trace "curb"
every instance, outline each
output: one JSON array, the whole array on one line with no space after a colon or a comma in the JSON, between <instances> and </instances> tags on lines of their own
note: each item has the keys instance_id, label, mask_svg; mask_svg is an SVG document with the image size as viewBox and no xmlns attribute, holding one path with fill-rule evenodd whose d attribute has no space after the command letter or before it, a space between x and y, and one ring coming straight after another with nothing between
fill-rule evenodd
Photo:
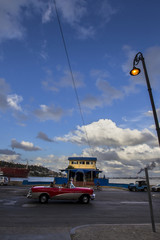
<instances>
[{"instance_id":1,"label":"curb","mask_svg":"<svg viewBox=\"0 0 160 240\"><path fill-rule=\"evenodd\" d=\"M70 231L70 234L71 236L76 234L76 230L80 229L81 228L92 227L107 226L151 226L151 224L149 223L145 223L143 224L91 224L78 226L74 228L73 227Z\"/></svg>"}]
</instances>

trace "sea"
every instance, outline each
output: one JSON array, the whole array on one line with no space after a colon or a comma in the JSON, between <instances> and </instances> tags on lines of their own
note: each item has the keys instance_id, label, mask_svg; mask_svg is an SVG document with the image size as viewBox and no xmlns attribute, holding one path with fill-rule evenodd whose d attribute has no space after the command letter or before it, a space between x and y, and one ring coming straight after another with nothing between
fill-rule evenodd
<instances>
[{"instance_id":1,"label":"sea","mask_svg":"<svg viewBox=\"0 0 160 240\"><path fill-rule=\"evenodd\" d=\"M28 180L30 182L52 182L54 181L54 177L29 177L27 178L10 178L10 181L16 181L23 182L23 180ZM135 183L135 181L140 180L144 180L146 179L142 179L134 178L136 179L132 178L134 179L126 178L109 178L109 183L119 183L124 184ZM153 185L160 184L160 178L151 178L149 179L150 185Z\"/></svg>"}]
</instances>

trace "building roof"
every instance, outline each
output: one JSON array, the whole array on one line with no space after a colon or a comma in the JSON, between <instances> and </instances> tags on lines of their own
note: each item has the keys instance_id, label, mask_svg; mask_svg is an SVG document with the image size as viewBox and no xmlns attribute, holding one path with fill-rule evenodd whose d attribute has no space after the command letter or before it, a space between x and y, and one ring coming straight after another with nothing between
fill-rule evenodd
<instances>
[{"instance_id":1,"label":"building roof","mask_svg":"<svg viewBox=\"0 0 160 240\"><path fill-rule=\"evenodd\" d=\"M97 158L93 157L69 157L68 160L71 160L76 161L74 160L81 161L97 161Z\"/></svg>"},{"instance_id":2,"label":"building roof","mask_svg":"<svg viewBox=\"0 0 160 240\"><path fill-rule=\"evenodd\" d=\"M82 172L86 173L87 172L91 172L102 173L102 171L98 169L69 169L65 168L67 169L62 169L59 171L68 173L68 171L73 172Z\"/></svg>"}]
</instances>

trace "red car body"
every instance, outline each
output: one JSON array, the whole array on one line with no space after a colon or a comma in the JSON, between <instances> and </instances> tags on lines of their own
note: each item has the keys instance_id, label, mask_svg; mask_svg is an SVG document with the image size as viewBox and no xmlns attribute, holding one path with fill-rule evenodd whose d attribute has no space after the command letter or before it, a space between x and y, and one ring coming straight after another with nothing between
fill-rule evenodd
<instances>
[{"instance_id":1,"label":"red car body","mask_svg":"<svg viewBox=\"0 0 160 240\"><path fill-rule=\"evenodd\" d=\"M58 187L40 186L33 186L29 191L27 195L27 198L40 199L38 200L42 203L44 203L48 202L48 199L59 200L78 200L82 202L83 203L89 203L90 199L92 200L96 199L95 198L94 190L90 188L75 187L73 186L72 188L62 187Z\"/></svg>"}]
</instances>

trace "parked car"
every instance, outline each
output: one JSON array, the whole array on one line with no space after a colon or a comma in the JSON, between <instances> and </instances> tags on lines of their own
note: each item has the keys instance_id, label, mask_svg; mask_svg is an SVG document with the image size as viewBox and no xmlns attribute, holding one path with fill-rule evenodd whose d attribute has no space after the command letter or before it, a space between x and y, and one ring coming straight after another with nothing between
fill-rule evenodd
<instances>
[{"instance_id":1,"label":"parked car","mask_svg":"<svg viewBox=\"0 0 160 240\"><path fill-rule=\"evenodd\" d=\"M160 192L160 184L156 184L158 185L152 186L151 190L155 192Z\"/></svg>"},{"instance_id":2,"label":"parked car","mask_svg":"<svg viewBox=\"0 0 160 240\"><path fill-rule=\"evenodd\" d=\"M0 176L0 185L8 185L8 177L4 176Z\"/></svg>"},{"instance_id":3,"label":"parked car","mask_svg":"<svg viewBox=\"0 0 160 240\"><path fill-rule=\"evenodd\" d=\"M86 204L89 203L90 200L94 200L95 198L94 190L90 188L85 188L75 187L72 183L72 186L68 187L59 187L41 186L35 186L30 189L27 195L27 199L28 198L38 199L40 203L47 203L49 199L58 200L78 200L82 203Z\"/></svg>"},{"instance_id":4,"label":"parked car","mask_svg":"<svg viewBox=\"0 0 160 240\"><path fill-rule=\"evenodd\" d=\"M147 191L147 185L146 181L142 180L144 181L136 181L134 185L134 183L130 183L128 186L128 189L131 191Z\"/></svg>"}]
</instances>

